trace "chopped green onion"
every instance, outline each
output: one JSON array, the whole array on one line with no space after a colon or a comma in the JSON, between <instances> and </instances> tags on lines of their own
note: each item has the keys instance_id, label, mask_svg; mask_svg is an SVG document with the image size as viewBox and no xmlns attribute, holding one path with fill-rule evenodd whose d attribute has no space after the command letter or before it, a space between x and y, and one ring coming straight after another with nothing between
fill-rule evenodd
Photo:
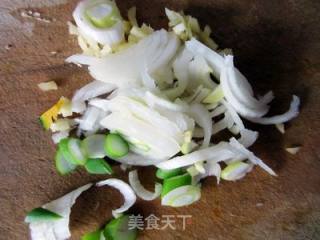
<instances>
[{"instance_id":1,"label":"chopped green onion","mask_svg":"<svg viewBox=\"0 0 320 240\"><path fill-rule=\"evenodd\" d=\"M62 175L64 175L68 174L76 169L77 165L74 164L67 160L64 155L62 150L60 149L59 149L56 154L55 159L55 163L57 171ZM64 139L60 141L60 142L64 140Z\"/></svg>"},{"instance_id":2,"label":"chopped green onion","mask_svg":"<svg viewBox=\"0 0 320 240\"><path fill-rule=\"evenodd\" d=\"M106 135L102 134L96 134L89 136L84 139L81 144L81 148L88 158L102 158L106 156L106 154L104 148L105 143L106 139Z\"/></svg>"},{"instance_id":3,"label":"chopped green onion","mask_svg":"<svg viewBox=\"0 0 320 240\"><path fill-rule=\"evenodd\" d=\"M162 198L162 205L167 206L176 207L180 207L189 205L199 200L201 196L201 190L199 185L195 186L191 185L185 185L187 186L182 186L175 189L171 191Z\"/></svg>"},{"instance_id":4,"label":"chopped green onion","mask_svg":"<svg viewBox=\"0 0 320 240\"><path fill-rule=\"evenodd\" d=\"M43 208L36 208L34 209L28 213L25 219L25 222L28 223L37 222L42 221L40 222L47 221L51 221L58 220L62 218L63 217L53 212Z\"/></svg>"},{"instance_id":5,"label":"chopped green onion","mask_svg":"<svg viewBox=\"0 0 320 240\"><path fill-rule=\"evenodd\" d=\"M113 171L112 170L111 166L103 159L88 159L87 164L86 162L85 167L88 173L93 174L112 174Z\"/></svg>"},{"instance_id":6,"label":"chopped green onion","mask_svg":"<svg viewBox=\"0 0 320 240\"><path fill-rule=\"evenodd\" d=\"M160 179L165 179L177 176L178 175L180 175L184 173L185 172L181 169L183 168L176 168L178 169L166 170L162 169L158 169L156 172L156 176Z\"/></svg>"},{"instance_id":7,"label":"chopped green onion","mask_svg":"<svg viewBox=\"0 0 320 240\"><path fill-rule=\"evenodd\" d=\"M223 170L221 173L221 178L225 180L231 181L235 181L240 179L244 177L246 174L247 173L251 171L253 166L250 164L239 161L232 163L225 168Z\"/></svg>"},{"instance_id":8,"label":"chopped green onion","mask_svg":"<svg viewBox=\"0 0 320 240\"><path fill-rule=\"evenodd\" d=\"M88 233L81 237L81 240L100 240L101 238L102 230L98 230L90 233Z\"/></svg>"},{"instance_id":9,"label":"chopped green onion","mask_svg":"<svg viewBox=\"0 0 320 240\"><path fill-rule=\"evenodd\" d=\"M85 13L86 17L90 20L93 25L98 28L109 28L113 26L121 19L120 14L117 8L111 4L104 3L102 4L98 4L93 6L85 11Z\"/></svg>"},{"instance_id":10,"label":"chopped green onion","mask_svg":"<svg viewBox=\"0 0 320 240\"><path fill-rule=\"evenodd\" d=\"M127 155L129 151L129 144L125 141L123 137L122 137L118 134L111 133L106 136L106 139L104 147L106 153L108 157L117 159L123 157Z\"/></svg>"},{"instance_id":11,"label":"chopped green onion","mask_svg":"<svg viewBox=\"0 0 320 240\"><path fill-rule=\"evenodd\" d=\"M161 192L161 197L165 196L166 194L175 189L182 186L189 185L192 183L192 178L190 174L188 173L181 175L165 179L164 178L162 193Z\"/></svg>"},{"instance_id":12,"label":"chopped green onion","mask_svg":"<svg viewBox=\"0 0 320 240\"><path fill-rule=\"evenodd\" d=\"M81 148L80 147L81 142L79 139L71 138L65 138L60 141L58 147L61 151L64 157L70 164L77 165L84 165L86 161L86 158L82 152Z\"/></svg>"},{"instance_id":13,"label":"chopped green onion","mask_svg":"<svg viewBox=\"0 0 320 240\"><path fill-rule=\"evenodd\" d=\"M136 228L131 229L129 225L129 215L124 215L120 217L115 219L114 219L107 224L104 230L104 235L106 239L111 240L135 240L137 237L138 232Z\"/></svg>"}]
</instances>

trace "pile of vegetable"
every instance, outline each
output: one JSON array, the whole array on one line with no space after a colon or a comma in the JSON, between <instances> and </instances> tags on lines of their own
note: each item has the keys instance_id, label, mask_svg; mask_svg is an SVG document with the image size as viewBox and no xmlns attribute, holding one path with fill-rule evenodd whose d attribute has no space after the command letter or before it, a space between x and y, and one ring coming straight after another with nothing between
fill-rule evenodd
<instances>
[{"instance_id":1,"label":"pile of vegetable","mask_svg":"<svg viewBox=\"0 0 320 240\"><path fill-rule=\"evenodd\" d=\"M273 93L269 92L262 96L255 96L252 88L247 79L234 65L234 58L230 49L220 49L210 36L212 31L208 25L201 29L198 21L191 16L165 9L169 22L168 30L156 30L145 24L139 25L136 19L136 8L131 8L128 13L128 20L123 19L115 2L108 0L84 0L79 3L73 13L75 24L68 22L70 33L77 37L82 53L71 56L65 61L86 67L94 80L77 91L71 100L63 97L51 108L39 117L44 128L53 132L52 138L57 147L55 163L58 172L62 175L70 174L81 166L90 174L112 174L110 163L118 162L124 170L140 166L156 166L159 183L155 183L154 192L147 191L140 182L137 169L129 171L129 183L113 178L97 183L97 187L107 185L118 189L123 195L125 202L121 207L112 211L114 218L105 228L86 235L81 239L136 239L137 230L128 228L128 216L126 212L135 202L137 197L149 201L160 197L162 205L176 207L188 206L201 198L201 180L214 175L218 180L235 181L243 178L257 165L271 175L276 176L275 172L252 152L248 149L258 138L258 132L247 129L242 119L259 124L274 125L283 129L283 124L296 117L299 111L299 98L294 96L288 111L280 115L266 116L269 111L269 105L274 98ZM71 208L78 196L94 184L88 184L58 199L28 213L26 220L30 225L32 240L49 239L62 240L70 237L69 220ZM40 86L44 90L57 89L54 82ZM227 136L224 141L216 141L222 136Z\"/></svg>"}]
</instances>

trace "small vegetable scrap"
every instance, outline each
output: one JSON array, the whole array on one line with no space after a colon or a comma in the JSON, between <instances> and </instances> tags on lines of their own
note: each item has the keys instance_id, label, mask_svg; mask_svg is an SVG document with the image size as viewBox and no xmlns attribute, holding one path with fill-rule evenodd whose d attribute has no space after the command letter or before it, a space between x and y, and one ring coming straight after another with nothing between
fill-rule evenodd
<instances>
[{"instance_id":1,"label":"small vegetable scrap","mask_svg":"<svg viewBox=\"0 0 320 240\"><path fill-rule=\"evenodd\" d=\"M231 49L221 49L211 37L211 30L208 25L202 28L197 19L183 13L164 9L169 21L168 29L157 30L146 24L139 24L136 18L136 7L131 8L128 12L128 19L122 16L115 2L110 0L84 0L79 2L73 13L74 23L68 22L69 32L76 37L82 52L69 57L65 62L87 67L93 81L79 89L70 100L63 97L39 118L44 128L53 132L52 138L57 147L55 162L58 173L62 175L71 174L79 168L85 169L88 174L113 175L112 165L119 164L124 171L130 169L128 174L129 184L120 179L110 178L97 183L96 187L108 186L118 189L123 196L124 202L120 208L112 210L114 218L104 228L84 235L83 240L99 239L126 240L133 240L137 238L137 229L129 229L127 212L135 203L138 197L146 201L151 201L161 197L161 205L173 207L183 207L197 202L201 197L201 180L211 176L216 177L218 185L221 181L238 181L251 172L256 165L272 176L278 175L249 149L255 143L259 136L258 132L248 129L243 119L260 124L275 126L284 134L284 124L298 116L300 99L294 94L288 112L274 116L267 116L274 95L271 90L261 97L256 97L248 80L234 64L234 57ZM61 198L29 212L25 221L29 224L32 240L56 239L63 240L70 237L69 224L69 215L74 201L81 193L93 185L89 184L72 192ZM153 166L157 168L156 174L157 180L152 191L147 190L139 180L139 166ZM218 142L216 135L222 132L228 132L230 137ZM40 88L44 90L54 89L54 83L42 83ZM297 152L298 148L286 149L293 154Z\"/></svg>"},{"instance_id":2,"label":"small vegetable scrap","mask_svg":"<svg viewBox=\"0 0 320 240\"><path fill-rule=\"evenodd\" d=\"M39 83L38 86L42 91L44 91L57 90L58 88L57 84L55 83L57 82L51 81L47 82Z\"/></svg>"},{"instance_id":3,"label":"small vegetable scrap","mask_svg":"<svg viewBox=\"0 0 320 240\"><path fill-rule=\"evenodd\" d=\"M286 151L291 154L294 155L298 153L300 151L301 147L288 147L290 148L286 148Z\"/></svg>"},{"instance_id":4,"label":"small vegetable scrap","mask_svg":"<svg viewBox=\"0 0 320 240\"><path fill-rule=\"evenodd\" d=\"M53 18L51 18L43 17L40 12L35 11L31 10L22 10L20 13L21 17L34 19L41 22L47 23L51 23L53 21L57 21Z\"/></svg>"}]
</instances>

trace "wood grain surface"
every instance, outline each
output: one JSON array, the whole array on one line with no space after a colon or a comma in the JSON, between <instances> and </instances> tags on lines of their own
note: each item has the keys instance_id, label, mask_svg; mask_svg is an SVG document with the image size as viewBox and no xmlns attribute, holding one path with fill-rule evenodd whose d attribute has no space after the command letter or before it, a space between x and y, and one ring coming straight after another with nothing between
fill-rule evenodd
<instances>
[{"instance_id":1,"label":"wood grain surface","mask_svg":"<svg viewBox=\"0 0 320 240\"><path fill-rule=\"evenodd\" d=\"M147 216L153 213L160 218L164 215L192 215L184 231L181 222L176 222L176 230L145 230L139 235L139 239L203 239L207 240L306 239L320 239L320 114L320 14L320 1L316 0L174 0L141 0L131 1L117 0L124 14L129 7L137 5L139 19L157 28L166 26L167 21L164 15L164 7L183 10L199 18L202 24L209 23L213 30L213 36L221 46L233 48L236 58L236 65L248 78L257 92L263 93L270 89L274 90L277 98L273 105L274 113L287 109L292 94L296 94L302 98L301 116L287 125L287 132L283 136L272 126L247 125L261 132L259 140L252 149L278 173L279 177L272 177L257 168L240 182L222 182L218 187L214 178L206 179L203 183L201 200L192 206L176 209L160 206L160 201L147 202L139 201L131 212ZM70 19L77 1L55 0L0 0L0 211L0 240L28 240L28 228L23 222L26 212L60 196L79 186L104 178L88 176L83 170L62 178L56 173L53 162L55 148L51 141L50 134L42 130L37 117L61 96L71 97L74 91L92 79L85 71L63 62L65 58L80 51L74 38L68 35L66 22ZM82 195L73 208L71 216L72 239L79 239L82 234L100 227L111 218L111 209L120 206L122 202L121 195L116 191L106 187L100 190L92 189ZM22 18L20 14L22 10L32 10L40 12L42 16L55 20L50 23L41 22L28 18ZM59 90L47 93L41 92L37 87L37 83L55 79L59 85ZM144 184L151 189L153 184L154 172L152 168L144 168L140 170ZM297 144L303 145L301 151L295 156L289 154L283 149ZM125 174L116 167L116 176L126 179Z\"/></svg>"}]
</instances>

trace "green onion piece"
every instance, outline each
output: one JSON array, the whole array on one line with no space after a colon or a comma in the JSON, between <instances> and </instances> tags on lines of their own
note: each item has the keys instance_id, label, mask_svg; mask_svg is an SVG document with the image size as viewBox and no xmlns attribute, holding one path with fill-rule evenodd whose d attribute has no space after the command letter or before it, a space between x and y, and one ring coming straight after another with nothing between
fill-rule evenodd
<instances>
[{"instance_id":1,"label":"green onion piece","mask_svg":"<svg viewBox=\"0 0 320 240\"><path fill-rule=\"evenodd\" d=\"M175 189L182 186L189 185L192 183L192 178L190 174L188 173L181 175L165 179L164 178L162 193L161 192L161 197L165 196L166 194Z\"/></svg>"},{"instance_id":2,"label":"green onion piece","mask_svg":"<svg viewBox=\"0 0 320 240\"><path fill-rule=\"evenodd\" d=\"M168 170L158 169L156 172L156 176L160 179L165 179L177 176L178 175L180 175L184 173L184 172L181 168L177 168L177 169Z\"/></svg>"},{"instance_id":3,"label":"green onion piece","mask_svg":"<svg viewBox=\"0 0 320 240\"><path fill-rule=\"evenodd\" d=\"M104 230L104 235L106 239L111 240L134 240L136 239L138 234L138 230L136 228L130 229L131 227L129 224L129 215L124 215L120 217L112 220L107 224Z\"/></svg>"},{"instance_id":4,"label":"green onion piece","mask_svg":"<svg viewBox=\"0 0 320 240\"><path fill-rule=\"evenodd\" d=\"M121 18L118 9L112 4L103 3L101 4L97 4L93 6L85 11L85 15L91 22L95 27L102 28L109 28L116 24Z\"/></svg>"},{"instance_id":5,"label":"green onion piece","mask_svg":"<svg viewBox=\"0 0 320 240\"><path fill-rule=\"evenodd\" d=\"M102 230L98 230L90 233L88 233L81 237L81 240L100 240L101 238L101 236Z\"/></svg>"},{"instance_id":6,"label":"green onion piece","mask_svg":"<svg viewBox=\"0 0 320 240\"><path fill-rule=\"evenodd\" d=\"M103 159L88 159L87 163L85 165L85 169L86 169L88 173L93 174L112 174L113 171L112 170L111 166Z\"/></svg>"},{"instance_id":7,"label":"green onion piece","mask_svg":"<svg viewBox=\"0 0 320 240\"><path fill-rule=\"evenodd\" d=\"M58 145L59 150L61 151L65 159L70 163L74 165L84 165L86 161L86 158L82 152L82 151L80 147L80 143L81 143L79 139L71 138L65 138L60 141Z\"/></svg>"},{"instance_id":8,"label":"green onion piece","mask_svg":"<svg viewBox=\"0 0 320 240\"><path fill-rule=\"evenodd\" d=\"M76 164L80 165L84 165L86 163L87 159L82 151L81 145L81 141L78 139L73 138L69 138L68 144L68 148L71 155L73 159L76 163Z\"/></svg>"},{"instance_id":9,"label":"green onion piece","mask_svg":"<svg viewBox=\"0 0 320 240\"><path fill-rule=\"evenodd\" d=\"M220 85L214 89L212 93L207 96L203 101L203 103L209 104L213 104L218 103L223 99L224 95L223 91L221 86Z\"/></svg>"},{"instance_id":10,"label":"green onion piece","mask_svg":"<svg viewBox=\"0 0 320 240\"><path fill-rule=\"evenodd\" d=\"M225 180L231 181L235 181L240 179L244 177L247 173L251 171L253 166L250 164L239 161L232 163L222 170L221 174L221 178Z\"/></svg>"},{"instance_id":11,"label":"green onion piece","mask_svg":"<svg viewBox=\"0 0 320 240\"><path fill-rule=\"evenodd\" d=\"M106 154L104 148L105 143L106 139L106 135L102 134L95 134L85 138L82 142L81 145L82 150L88 158L102 158L106 156Z\"/></svg>"},{"instance_id":12,"label":"green onion piece","mask_svg":"<svg viewBox=\"0 0 320 240\"><path fill-rule=\"evenodd\" d=\"M25 220L26 223L38 222L41 221L41 222L46 221L51 221L58 220L62 218L63 217L53 212L43 208L36 208L31 211L27 213Z\"/></svg>"},{"instance_id":13,"label":"green onion piece","mask_svg":"<svg viewBox=\"0 0 320 240\"><path fill-rule=\"evenodd\" d=\"M186 206L191 204L199 200L201 196L201 190L199 185L195 186L191 185L185 185L187 186L182 186L175 189L171 191L162 198L161 204L165 206L178 207Z\"/></svg>"},{"instance_id":14,"label":"green onion piece","mask_svg":"<svg viewBox=\"0 0 320 240\"><path fill-rule=\"evenodd\" d=\"M59 149L56 154L55 159L55 163L57 171L62 175L65 175L70 173L76 169L77 165L74 164L67 160L64 155L61 149Z\"/></svg>"},{"instance_id":15,"label":"green onion piece","mask_svg":"<svg viewBox=\"0 0 320 240\"><path fill-rule=\"evenodd\" d=\"M104 147L106 153L108 157L117 159L123 157L127 155L129 151L129 145L127 141L122 137L118 134L111 133L106 136L106 139Z\"/></svg>"}]
</instances>

